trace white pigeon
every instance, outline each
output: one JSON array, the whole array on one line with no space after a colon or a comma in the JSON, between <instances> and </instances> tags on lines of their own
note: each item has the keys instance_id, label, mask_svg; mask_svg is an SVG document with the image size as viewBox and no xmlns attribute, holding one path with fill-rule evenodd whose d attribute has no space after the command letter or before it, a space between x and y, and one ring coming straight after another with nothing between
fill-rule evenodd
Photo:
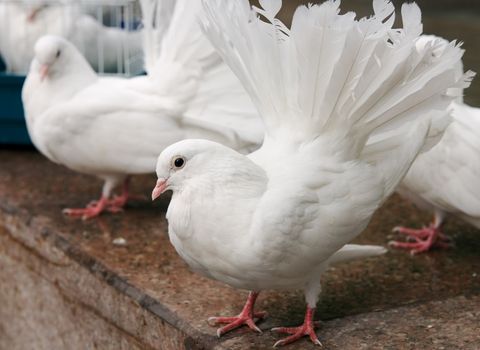
<instances>
[{"instance_id":1,"label":"white pigeon","mask_svg":"<svg viewBox=\"0 0 480 350\"><path fill-rule=\"evenodd\" d=\"M136 61L141 61L142 44L141 31L128 31L118 28L110 28L104 26L92 17L83 13L83 7L76 3L56 4L48 4L43 0L32 4L25 1L13 2L0 2L0 54L5 62L7 71L11 73L25 74L28 70L34 55L34 46L37 40L45 35L58 35L70 40L85 56L94 69L106 72L117 72L119 68L125 70L124 64L134 67Z\"/></svg>"},{"instance_id":2,"label":"white pigeon","mask_svg":"<svg viewBox=\"0 0 480 350\"><path fill-rule=\"evenodd\" d=\"M81 173L96 175L105 181L101 198L82 209L67 209L64 213L86 219L99 215L104 209L116 213L124 206L128 198L128 175L154 173L158 153L172 143L186 138L201 137L217 141L244 152L249 151L259 146L263 136L263 125L251 101L237 78L221 59L200 29L197 16L201 6L200 0L157 1L145 0L143 4L146 16L145 27L146 66L149 75L130 79L97 76L80 53L67 41L58 37L47 36L40 39L35 46L35 56L25 83L22 94L28 130L34 145L49 159ZM111 199L112 189L123 180L125 185L122 196Z\"/></svg>"},{"instance_id":3,"label":"white pigeon","mask_svg":"<svg viewBox=\"0 0 480 350\"><path fill-rule=\"evenodd\" d=\"M225 146L206 140L184 140L169 147L160 154L156 169L158 180L152 194L153 200L166 190L174 191L167 214L170 240L179 254L196 272L238 288L252 291L246 304L239 316L211 318L212 322L228 324L217 331L218 336L244 324L258 331L253 319L264 315L253 311L256 295L264 289L304 289L307 306L304 324L299 327L275 329L291 335L274 345L288 344L306 335L316 344L320 344L314 330L313 317L320 290L320 278L335 253L363 231L375 211L395 189L424 145L432 124L447 126L448 120L447 107L454 97L447 93L448 88L468 85L467 78L456 78L452 68L461 58L463 51L453 43L438 56L416 52L415 43L422 31L421 14L417 4L404 4L402 8L403 29L392 29L395 7L387 0L373 0L374 16L356 21L354 13L339 14L339 1L298 7L290 29L275 17L282 7L282 0L261 0L262 9L252 8L247 0L207 0L203 3L206 10L205 32L243 83L263 118L266 130L263 146L247 157ZM376 141L367 143L371 134L376 134Z\"/></svg>"},{"instance_id":4,"label":"white pigeon","mask_svg":"<svg viewBox=\"0 0 480 350\"><path fill-rule=\"evenodd\" d=\"M406 234L412 242L390 242L392 246L400 248L410 249L412 254L428 251L435 246L443 248L451 246L451 238L441 232L441 226L446 216L451 214L464 220L480 229L480 109L464 105L461 90L455 93L459 96L450 107L452 111L452 122L446 130L441 141L429 151L420 155L415 161L396 191L402 196L410 200L420 208L434 213L434 218L432 223L420 229L412 229L404 227L396 227L393 231ZM417 43L417 50L422 51L433 48L432 55L438 55L448 47L449 43L444 39L433 36L423 36ZM458 62L456 66L456 74L460 77L463 73L462 63Z\"/></svg>"}]
</instances>

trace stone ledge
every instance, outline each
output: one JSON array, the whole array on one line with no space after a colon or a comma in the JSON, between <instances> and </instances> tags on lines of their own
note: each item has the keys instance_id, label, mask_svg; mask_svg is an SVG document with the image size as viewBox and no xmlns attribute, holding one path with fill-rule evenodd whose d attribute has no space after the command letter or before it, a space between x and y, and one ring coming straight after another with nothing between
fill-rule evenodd
<instances>
[{"instance_id":1,"label":"stone ledge","mask_svg":"<svg viewBox=\"0 0 480 350\"><path fill-rule=\"evenodd\" d=\"M259 307L268 310L270 317L259 325L265 333L257 336L242 328L218 340L206 321L207 316L236 314L242 306L246 294L192 274L178 257L168 241L164 216L166 200L155 206L148 202L133 202L125 213L116 216L108 215L86 222L64 218L60 211L67 205L82 205L97 195L101 184L91 178L78 175L52 164L34 152L0 151L0 277L4 282L0 287L0 297L8 307L0 309L0 348L27 349L33 342L41 349L64 348L62 344L68 344L70 348L97 348L128 349L132 348L179 349L268 349L279 337L266 330L274 326L296 324L302 320L304 303L300 292L283 293L266 292L259 298ZM328 349L389 348L456 348L480 347L480 340L475 330L480 328L479 309L480 282L479 231L452 219L446 229L456 237L457 250L437 251L413 258L403 252L390 252L384 257L350 264L331 271L325 276L323 297L318 306L318 315L324 322L318 334ZM391 227L400 222L417 226L430 219L394 197L374 218L368 229L357 241L364 243L386 244ZM155 177L134 178L134 191L148 194ZM290 349L312 349L311 343L303 340ZM112 241L119 236L126 239L126 246L115 246Z\"/></svg>"}]
</instances>

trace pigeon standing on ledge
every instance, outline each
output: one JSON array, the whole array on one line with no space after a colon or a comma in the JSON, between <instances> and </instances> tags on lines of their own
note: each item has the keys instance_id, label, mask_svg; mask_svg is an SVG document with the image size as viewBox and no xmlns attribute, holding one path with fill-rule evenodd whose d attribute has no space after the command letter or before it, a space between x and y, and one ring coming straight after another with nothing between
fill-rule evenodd
<instances>
[{"instance_id":1,"label":"pigeon standing on ledge","mask_svg":"<svg viewBox=\"0 0 480 350\"><path fill-rule=\"evenodd\" d=\"M28 130L34 144L46 157L75 171L97 176L105 181L101 197L84 208L65 210L65 214L86 219L99 215L102 211L119 212L128 200L128 175L154 173L157 155L169 145L185 138L200 137L223 143L240 151L247 152L258 147L263 137L263 126L253 105L238 79L218 55L201 30L198 20L198 13L201 8L201 0L187 0L169 1L143 0L145 60L148 75L129 79L97 76L84 58L72 44L59 37L47 36L39 40L35 47L35 56L25 83L22 94ZM123 181L124 187L122 196L111 198L112 189Z\"/></svg>"},{"instance_id":2,"label":"pigeon standing on ledge","mask_svg":"<svg viewBox=\"0 0 480 350\"><path fill-rule=\"evenodd\" d=\"M462 90L455 92L460 96L450 105L452 121L446 130L441 141L430 150L418 156L397 191L402 196L410 200L420 208L434 213L434 219L432 223L420 229L413 229L405 227L395 227L394 231L404 234L409 238L410 242L395 241L390 243L393 247L408 249L413 254L429 251L432 247L447 248L452 246L452 239L440 230L445 217L450 214L458 217L480 229L480 109L471 107L463 103ZM432 50L432 55L438 55L450 45L447 40L438 37L430 36L422 36L417 43L418 50L423 51L427 49ZM463 65L459 61L456 68L457 77L463 75Z\"/></svg>"},{"instance_id":3,"label":"pigeon standing on ledge","mask_svg":"<svg viewBox=\"0 0 480 350\"><path fill-rule=\"evenodd\" d=\"M373 0L374 16L355 21L355 13L339 14L339 1L298 7L290 29L275 17L282 7L282 0L261 0L262 9L252 8L247 0L204 0L206 14L205 31L217 49L243 83L263 118L266 130L263 145L259 150L246 156L215 142L203 140L184 140L169 147L160 154L156 169L158 180L152 194L153 200L166 190L174 192L167 213L170 240L182 258L198 273L251 292L243 311L238 316L209 318L211 322L227 324L217 331L219 336L244 324L259 332L254 320L265 316L253 309L258 292L267 289L304 289L307 306L304 323L298 327L281 327L274 330L290 335L274 345L285 345L308 335L315 344L320 344L314 330L313 316L320 291L320 276L344 246L364 230L376 210L392 193L424 146L432 125L445 128L449 120L447 107L455 97L446 92L449 88L469 85L464 77L456 78L452 68L461 58L464 51L452 44L438 56L432 58L430 52L418 53L414 44L422 32L421 13L416 4L404 4L402 8L403 29L392 29L395 7L387 0Z\"/></svg>"}]
</instances>

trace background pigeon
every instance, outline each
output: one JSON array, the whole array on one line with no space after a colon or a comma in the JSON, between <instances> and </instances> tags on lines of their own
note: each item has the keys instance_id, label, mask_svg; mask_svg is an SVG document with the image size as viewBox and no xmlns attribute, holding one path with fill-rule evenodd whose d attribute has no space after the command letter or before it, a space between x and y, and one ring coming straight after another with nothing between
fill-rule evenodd
<instances>
[{"instance_id":1,"label":"background pigeon","mask_svg":"<svg viewBox=\"0 0 480 350\"><path fill-rule=\"evenodd\" d=\"M217 141L244 152L256 147L262 141L263 129L261 121L241 84L216 52L200 30L197 16L201 5L200 0L157 1L147 0L142 2L145 16L145 30L146 68L148 75L130 79L106 77L98 77L75 47L64 39L48 36L39 40L35 47L35 57L23 89L23 99L29 133L34 144L49 159L76 171L97 176L105 181L101 198L82 209L66 209L65 214L87 218L95 216L105 210L117 212L124 206L128 198L128 175L154 172L156 159L159 152L172 143L188 137L201 137ZM112 189L123 180L125 185L122 196L111 199Z\"/></svg>"},{"instance_id":2,"label":"background pigeon","mask_svg":"<svg viewBox=\"0 0 480 350\"><path fill-rule=\"evenodd\" d=\"M413 254L427 251L434 246L443 248L451 246L451 238L441 232L441 226L447 213L457 216L480 229L480 109L471 107L463 103L462 90L453 92L459 97L451 104L452 116L452 122L445 132L441 141L429 151L420 155L415 161L396 192L410 200L420 208L432 212L434 216L433 222L427 226L420 229L412 229L404 227L396 227L394 231L407 235L411 242L390 242L393 247L410 249ZM444 39L432 36L422 36L416 45L419 51L430 50L433 56L439 55L451 45ZM463 75L463 65L459 61L456 66L456 73L458 77Z\"/></svg>"}]
</instances>

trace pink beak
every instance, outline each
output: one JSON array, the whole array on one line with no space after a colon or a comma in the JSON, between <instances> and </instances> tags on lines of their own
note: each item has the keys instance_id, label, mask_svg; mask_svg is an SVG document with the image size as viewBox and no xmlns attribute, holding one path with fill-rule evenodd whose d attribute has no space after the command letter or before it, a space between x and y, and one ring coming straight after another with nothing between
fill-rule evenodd
<instances>
[{"instance_id":1,"label":"pink beak","mask_svg":"<svg viewBox=\"0 0 480 350\"><path fill-rule=\"evenodd\" d=\"M36 8L35 10L33 10L28 14L27 19L28 22L33 22L35 19L36 15L38 11Z\"/></svg>"},{"instance_id":2,"label":"pink beak","mask_svg":"<svg viewBox=\"0 0 480 350\"><path fill-rule=\"evenodd\" d=\"M48 6L49 5L40 5L30 11L27 16L27 21L29 22L33 22L38 13Z\"/></svg>"},{"instance_id":3,"label":"pink beak","mask_svg":"<svg viewBox=\"0 0 480 350\"><path fill-rule=\"evenodd\" d=\"M152 192L152 201L156 200L166 189L167 187L167 180L165 179L158 179L155 187L153 191Z\"/></svg>"},{"instance_id":4,"label":"pink beak","mask_svg":"<svg viewBox=\"0 0 480 350\"><path fill-rule=\"evenodd\" d=\"M48 65L42 65L40 68L40 80L43 81L46 77L48 75L49 67Z\"/></svg>"}]
</instances>

